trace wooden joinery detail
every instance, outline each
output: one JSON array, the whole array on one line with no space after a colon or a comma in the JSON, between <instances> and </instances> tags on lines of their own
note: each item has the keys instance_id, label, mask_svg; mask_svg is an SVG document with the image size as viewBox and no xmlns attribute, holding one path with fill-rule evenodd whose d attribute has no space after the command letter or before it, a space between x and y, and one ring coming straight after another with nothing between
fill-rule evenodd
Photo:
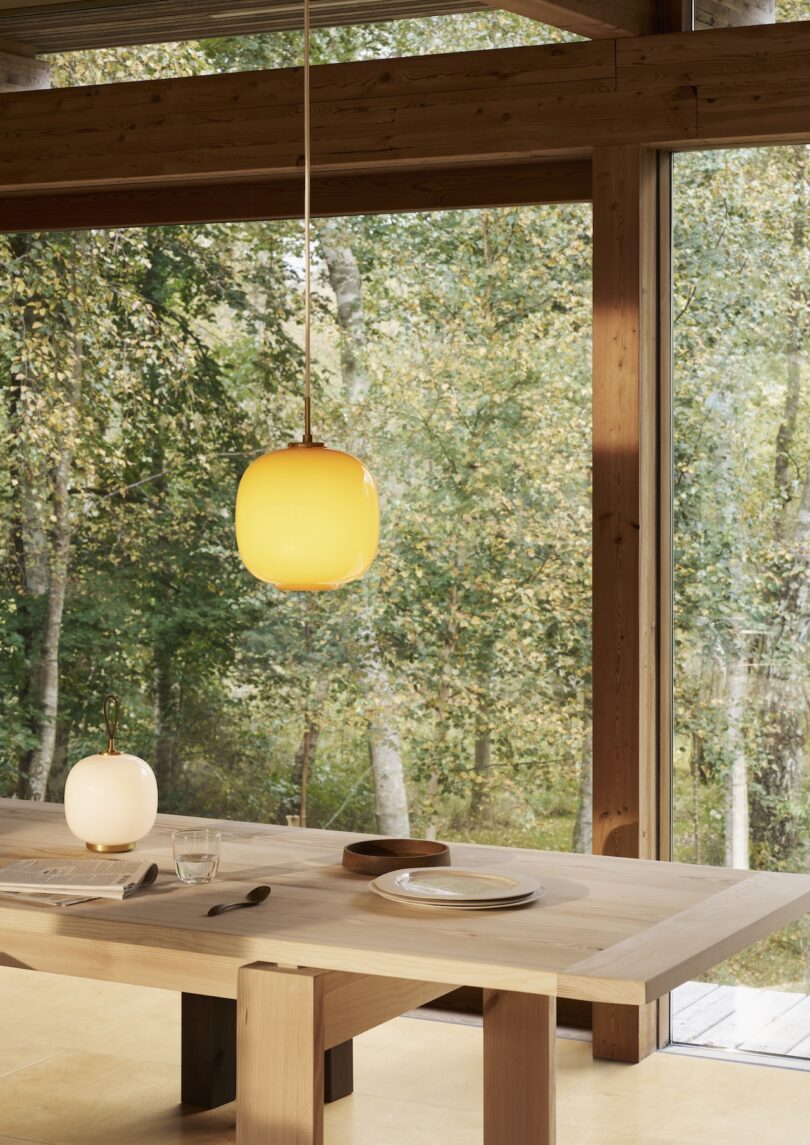
<instances>
[{"instance_id":1,"label":"wooden joinery detail","mask_svg":"<svg viewBox=\"0 0 810 1145\"><path fill-rule=\"evenodd\" d=\"M4 93L48 88L50 84L50 67L45 61L34 58L26 54L11 53L2 49L0 44L0 93Z\"/></svg>"},{"instance_id":2,"label":"wooden joinery detail","mask_svg":"<svg viewBox=\"0 0 810 1145\"><path fill-rule=\"evenodd\" d=\"M657 534L655 489L644 475L654 475L657 432L658 203L658 160L655 153L644 148L626 147L594 150L593 361L593 850L598 854L650 859L657 855L656 759L657 667L656 626ZM594 1006L594 1055L636 1061L654 1048L654 1013L647 1008Z\"/></svg>"},{"instance_id":3,"label":"wooden joinery detail","mask_svg":"<svg viewBox=\"0 0 810 1145\"><path fill-rule=\"evenodd\" d=\"M659 30L658 0L488 0L491 6L506 9L549 25L555 26L588 38L646 35Z\"/></svg>"},{"instance_id":4,"label":"wooden joinery detail","mask_svg":"<svg viewBox=\"0 0 810 1145\"><path fill-rule=\"evenodd\" d=\"M789 88L807 81L810 64L810 22L774 25L769 27L742 27L710 31L700 35L687 31L616 42L616 83L619 91L642 90L672 90L686 86L699 92L706 87L724 87L731 91L760 88L764 85Z\"/></svg>"},{"instance_id":5,"label":"wooden joinery detail","mask_svg":"<svg viewBox=\"0 0 810 1145\"><path fill-rule=\"evenodd\" d=\"M187 993L183 993L181 1005L181 1099L183 1103L211 1110L236 1099L237 1006L236 1000ZM324 1101L328 1104L348 1095L353 1091L353 1043L350 1039L324 1051Z\"/></svg>"},{"instance_id":6,"label":"wooden joinery detail","mask_svg":"<svg viewBox=\"0 0 810 1145\"><path fill-rule=\"evenodd\" d=\"M484 1042L484 1145L553 1145L556 1139L555 1116L555 1067L556 999L552 997L486 990L484 996L483 1038Z\"/></svg>"},{"instance_id":7,"label":"wooden joinery detail","mask_svg":"<svg viewBox=\"0 0 810 1145\"><path fill-rule=\"evenodd\" d=\"M203 222L252 221L301 217L303 206L303 183L300 176L262 180L237 180L216 184L195 183L189 186L149 187L120 191L114 189L8 196L1 202L0 232L36 231ZM312 204L314 216L362 214L523 205L557 202L591 201L591 167L589 159L507 164L481 168L454 167L431 170L316 176L312 186Z\"/></svg>"},{"instance_id":8,"label":"wooden joinery detail","mask_svg":"<svg viewBox=\"0 0 810 1145\"><path fill-rule=\"evenodd\" d=\"M346 1040L432 1000L446 993L446 986L434 983L345 973L332 975L325 981L326 1003L324 1023L324 1044L327 1049L342 1045Z\"/></svg>"}]
</instances>

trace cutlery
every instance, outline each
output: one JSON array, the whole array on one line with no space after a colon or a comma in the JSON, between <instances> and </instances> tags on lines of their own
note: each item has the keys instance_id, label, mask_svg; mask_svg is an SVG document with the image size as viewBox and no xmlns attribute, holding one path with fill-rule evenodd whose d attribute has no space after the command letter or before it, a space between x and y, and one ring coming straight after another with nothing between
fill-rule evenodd
<instances>
[{"instance_id":1,"label":"cutlery","mask_svg":"<svg viewBox=\"0 0 810 1145\"><path fill-rule=\"evenodd\" d=\"M231 910L246 908L258 905L267 899L271 892L271 887L266 885L262 885L256 887L249 892L243 900L233 903L215 905L207 912L208 916L215 916Z\"/></svg>"}]
</instances>

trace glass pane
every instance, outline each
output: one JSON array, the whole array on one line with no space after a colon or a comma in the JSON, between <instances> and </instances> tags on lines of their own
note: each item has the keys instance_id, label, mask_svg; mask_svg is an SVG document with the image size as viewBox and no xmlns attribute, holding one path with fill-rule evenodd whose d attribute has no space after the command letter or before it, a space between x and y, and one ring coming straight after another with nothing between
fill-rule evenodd
<instances>
[{"instance_id":1,"label":"glass pane","mask_svg":"<svg viewBox=\"0 0 810 1145\"><path fill-rule=\"evenodd\" d=\"M304 814L310 826L443 836L556 848L589 847L590 733L590 205L575 205L320 221L316 225L315 427L318 438L361 455L377 478L384 507L380 554L369 577L336 593L284 595L251 579L236 558L232 519L236 483L249 458L301 435L301 226L284 223L16 236L0 240L0 358L7 383L0 450L3 544L0 772L4 793L61 795L68 766L103 745L101 698L115 691L124 705L121 745L155 765L164 809L267 822ZM57 658L43 674L45 642Z\"/></svg>"},{"instance_id":2,"label":"glass pane","mask_svg":"<svg viewBox=\"0 0 810 1145\"><path fill-rule=\"evenodd\" d=\"M808 742L808 697L810 690L810 256L808 252L809 147L795 146L677 155L675 163L675 366L674 389L675 643L674 853L676 860L766 870L806 871L810 798ZM690 984L674 994L673 1034L678 1041L810 1057L809 928L802 921L715 970L703 985Z\"/></svg>"}]
</instances>

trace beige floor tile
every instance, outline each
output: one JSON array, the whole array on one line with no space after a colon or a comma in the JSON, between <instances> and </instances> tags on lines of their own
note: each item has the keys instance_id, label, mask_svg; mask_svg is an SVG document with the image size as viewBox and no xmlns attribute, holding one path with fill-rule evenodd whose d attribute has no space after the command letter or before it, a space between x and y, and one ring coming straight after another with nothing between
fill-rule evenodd
<instances>
[{"instance_id":1,"label":"beige floor tile","mask_svg":"<svg viewBox=\"0 0 810 1145\"><path fill-rule=\"evenodd\" d=\"M459 1110L481 1109L483 1075L482 1032L480 1028L403 1018L367 1033L355 1042L355 1087L357 1093L399 1101L412 1100Z\"/></svg>"},{"instance_id":2,"label":"beige floor tile","mask_svg":"<svg viewBox=\"0 0 810 1145\"><path fill-rule=\"evenodd\" d=\"M0 969L0 1012L5 1017L0 1055L0 1145L234 1145L234 1106L203 1113L179 1107L179 1004L176 994ZM558 1044L559 1145L802 1145L809 1141L810 1074L660 1053L637 1066L592 1062L588 1043L561 1040ZM460 1025L398 1019L356 1040L356 1094L326 1110L326 1145L481 1145L481 1028Z\"/></svg>"},{"instance_id":3,"label":"beige floor tile","mask_svg":"<svg viewBox=\"0 0 810 1145\"><path fill-rule=\"evenodd\" d=\"M14 1038L33 1052L52 1053L56 1048L70 1050L80 1049L103 1054L121 1054L178 1066L180 1051L180 995L173 992L31 972L15 968L0 967L0 994L2 998L3 1040ZM0 1072L4 1072L5 1061L0 1047Z\"/></svg>"},{"instance_id":4,"label":"beige floor tile","mask_svg":"<svg viewBox=\"0 0 810 1145\"><path fill-rule=\"evenodd\" d=\"M37 1062L49 1056L53 1050L46 1045L41 1043L31 1043L26 1040L21 1031L15 1031L5 1025L3 1020L2 1037L0 1044L0 1077L10 1074Z\"/></svg>"},{"instance_id":5,"label":"beige floor tile","mask_svg":"<svg viewBox=\"0 0 810 1145\"><path fill-rule=\"evenodd\" d=\"M0 1133L55 1145L112 1145L148 1118L176 1106L179 1092L179 1070L162 1064L77 1051L61 1052L17 1072L0 1078Z\"/></svg>"}]
</instances>

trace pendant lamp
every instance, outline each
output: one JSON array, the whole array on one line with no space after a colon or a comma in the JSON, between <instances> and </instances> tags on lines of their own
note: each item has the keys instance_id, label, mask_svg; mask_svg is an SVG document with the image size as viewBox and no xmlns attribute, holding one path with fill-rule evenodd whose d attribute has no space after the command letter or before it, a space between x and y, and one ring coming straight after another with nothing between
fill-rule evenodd
<instances>
[{"instance_id":1,"label":"pendant lamp","mask_svg":"<svg viewBox=\"0 0 810 1145\"><path fill-rule=\"evenodd\" d=\"M304 391L304 431L302 440L253 460L241 478L236 499L236 536L240 557L253 576L282 590L317 591L334 589L363 576L375 558L379 537L379 499L373 478L361 461L349 454L328 448L313 439L311 429L311 145L310 112L310 21L309 0L304 0L304 134L305 308L304 335L305 362Z\"/></svg>"}]
</instances>

